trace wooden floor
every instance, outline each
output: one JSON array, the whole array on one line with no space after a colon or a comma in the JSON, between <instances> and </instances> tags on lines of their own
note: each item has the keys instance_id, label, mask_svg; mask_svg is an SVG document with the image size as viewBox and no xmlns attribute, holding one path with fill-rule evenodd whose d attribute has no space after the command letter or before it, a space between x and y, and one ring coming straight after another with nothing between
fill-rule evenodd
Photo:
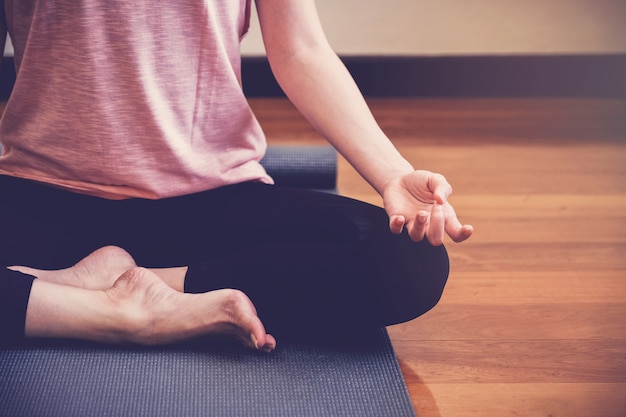
<instances>
[{"instance_id":1,"label":"wooden floor","mask_svg":"<svg viewBox=\"0 0 626 417\"><path fill-rule=\"evenodd\" d=\"M441 100L371 100L372 109L385 130L416 167L443 172L456 188L452 201L463 221L475 225L475 237L460 245L447 243L453 268L442 302L432 311L412 322L389 329L418 417L504 417L509 416L626 417L626 101L583 99L475 99ZM251 101L272 144L324 144L285 100L259 99ZM380 204L378 197L344 161L340 161L339 184L340 193Z\"/></svg>"},{"instance_id":2,"label":"wooden floor","mask_svg":"<svg viewBox=\"0 0 626 417\"><path fill-rule=\"evenodd\" d=\"M418 417L502 417L507 416L626 417L626 101L583 99L495 99L419 100L371 100L372 110L395 143L417 167L443 172L456 188L452 200L462 220L475 226L475 237L461 245L447 243L453 269L443 299L435 309L412 322L389 329ZM270 143L324 143L285 102L278 100L257 100L252 103L268 134ZM379 204L378 197L345 162L340 161L339 192Z\"/></svg>"}]
</instances>

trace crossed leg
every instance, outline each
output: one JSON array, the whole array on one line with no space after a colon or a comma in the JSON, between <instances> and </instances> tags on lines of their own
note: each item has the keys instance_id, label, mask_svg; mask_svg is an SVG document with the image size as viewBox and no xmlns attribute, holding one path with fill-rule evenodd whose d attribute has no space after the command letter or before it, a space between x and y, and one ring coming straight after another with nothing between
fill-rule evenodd
<instances>
[{"instance_id":1,"label":"crossed leg","mask_svg":"<svg viewBox=\"0 0 626 417\"><path fill-rule=\"evenodd\" d=\"M0 206L3 217L15 220L4 226L0 249L2 264L36 265L55 270L73 262L86 247L95 250L111 243L128 249L142 265L190 265L189 272L182 268L151 270L136 267L134 259L117 249L103 247L104 259L115 259L109 266L95 255L57 273L13 266L14 270L38 276L27 299L26 335L61 337L120 342L158 343L178 340L207 332L232 334L248 346L271 350L276 340L265 333L264 325L275 335L294 331L315 334L314 325L324 332L329 324L340 330L393 324L417 317L435 306L445 286L449 265L445 248L410 241L407 236L389 234L387 215L382 209L338 196L282 188L260 184L242 184L171 199L107 201L62 191L15 179L8 179L2 188L4 197ZM107 271L104 275L91 271Z\"/></svg>"}]
</instances>

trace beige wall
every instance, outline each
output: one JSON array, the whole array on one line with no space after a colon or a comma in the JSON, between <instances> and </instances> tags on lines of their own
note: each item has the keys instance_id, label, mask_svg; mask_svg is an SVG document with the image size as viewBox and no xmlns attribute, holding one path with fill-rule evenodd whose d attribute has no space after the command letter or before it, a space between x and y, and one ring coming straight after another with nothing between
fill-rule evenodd
<instances>
[{"instance_id":1,"label":"beige wall","mask_svg":"<svg viewBox=\"0 0 626 417\"><path fill-rule=\"evenodd\" d=\"M318 8L329 39L337 52L346 55L453 55L536 54L626 53L626 0L317 0ZM251 32L243 44L245 55L259 55L264 53L257 22L254 22Z\"/></svg>"},{"instance_id":2,"label":"beige wall","mask_svg":"<svg viewBox=\"0 0 626 417\"><path fill-rule=\"evenodd\" d=\"M348 55L460 55L626 53L626 0L317 0L320 15L331 43L338 53ZM262 55L264 51L257 22L253 21L251 31L243 44L243 54L248 55Z\"/></svg>"}]
</instances>

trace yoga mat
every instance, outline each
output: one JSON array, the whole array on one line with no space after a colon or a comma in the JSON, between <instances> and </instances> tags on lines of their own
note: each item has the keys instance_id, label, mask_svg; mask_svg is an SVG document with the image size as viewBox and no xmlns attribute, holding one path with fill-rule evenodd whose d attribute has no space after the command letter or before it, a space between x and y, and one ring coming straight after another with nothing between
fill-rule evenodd
<instances>
[{"instance_id":1,"label":"yoga mat","mask_svg":"<svg viewBox=\"0 0 626 417\"><path fill-rule=\"evenodd\" d=\"M0 415L4 417L39 416L59 417L128 416L136 417L215 416L289 417L332 416L378 417L415 416L405 385L386 330L382 328L355 341L337 341L317 345L289 340L269 354L250 351L231 341L205 341L192 344L158 348L116 347L88 344L48 343L0 350Z\"/></svg>"},{"instance_id":2,"label":"yoga mat","mask_svg":"<svg viewBox=\"0 0 626 417\"><path fill-rule=\"evenodd\" d=\"M269 146L261 163L268 173L274 180L277 185L322 190L332 190L336 188L337 166L337 154L333 147L327 146Z\"/></svg>"}]
</instances>

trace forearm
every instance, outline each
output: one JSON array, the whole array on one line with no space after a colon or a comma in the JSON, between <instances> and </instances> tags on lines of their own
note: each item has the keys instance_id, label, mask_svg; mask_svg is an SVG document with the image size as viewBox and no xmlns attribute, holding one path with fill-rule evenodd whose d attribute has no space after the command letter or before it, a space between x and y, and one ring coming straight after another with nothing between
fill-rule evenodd
<instances>
[{"instance_id":1,"label":"forearm","mask_svg":"<svg viewBox=\"0 0 626 417\"><path fill-rule=\"evenodd\" d=\"M343 64L329 45L318 17L314 0L256 0L265 47L270 64L277 80L289 98L309 121L357 170L381 195L385 184L394 177L414 171L412 167L398 152L377 124L356 84Z\"/></svg>"},{"instance_id":2,"label":"forearm","mask_svg":"<svg viewBox=\"0 0 626 417\"><path fill-rule=\"evenodd\" d=\"M411 172L413 168L400 154L377 124L363 97L351 76L337 56L329 47L321 46L299 51L295 54L287 57L270 60L278 81L290 99L315 128L333 145L378 192L382 193L384 184L392 178Z\"/></svg>"}]
</instances>

